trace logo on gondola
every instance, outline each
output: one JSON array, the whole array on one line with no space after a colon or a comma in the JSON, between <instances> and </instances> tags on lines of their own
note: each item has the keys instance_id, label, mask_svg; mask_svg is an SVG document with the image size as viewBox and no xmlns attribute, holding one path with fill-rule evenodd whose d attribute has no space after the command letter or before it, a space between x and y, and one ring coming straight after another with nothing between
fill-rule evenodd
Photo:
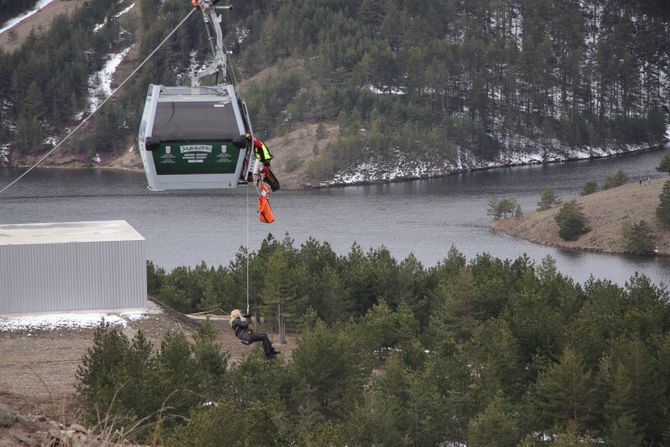
<instances>
[{"instance_id":1,"label":"logo on gondola","mask_svg":"<svg viewBox=\"0 0 670 447\"><path fill-rule=\"evenodd\" d=\"M160 163L163 164L174 164L175 162L175 157L171 152L171 146L165 146L164 154L161 155L160 159Z\"/></svg>"},{"instance_id":2,"label":"logo on gondola","mask_svg":"<svg viewBox=\"0 0 670 447\"><path fill-rule=\"evenodd\" d=\"M207 153L211 153L213 149L213 145L185 145L180 147L180 152L183 154L191 152Z\"/></svg>"}]
</instances>

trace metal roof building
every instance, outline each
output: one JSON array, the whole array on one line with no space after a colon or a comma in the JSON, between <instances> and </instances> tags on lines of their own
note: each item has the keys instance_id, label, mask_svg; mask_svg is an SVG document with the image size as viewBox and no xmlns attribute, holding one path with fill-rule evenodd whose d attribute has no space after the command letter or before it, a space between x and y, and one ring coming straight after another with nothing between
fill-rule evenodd
<instances>
[{"instance_id":1,"label":"metal roof building","mask_svg":"<svg viewBox=\"0 0 670 447\"><path fill-rule=\"evenodd\" d=\"M44 223L12 225L0 225L0 314L87 310L109 310L145 308L147 304L147 291L145 239L125 221L100 221L94 222Z\"/></svg>"}]
</instances>

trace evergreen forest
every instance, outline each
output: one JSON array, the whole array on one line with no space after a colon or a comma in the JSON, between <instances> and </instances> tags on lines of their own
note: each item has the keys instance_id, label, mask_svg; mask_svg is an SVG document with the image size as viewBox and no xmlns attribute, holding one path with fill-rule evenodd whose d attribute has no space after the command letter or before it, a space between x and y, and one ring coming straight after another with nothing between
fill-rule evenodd
<instances>
[{"instance_id":1,"label":"evergreen forest","mask_svg":"<svg viewBox=\"0 0 670 447\"><path fill-rule=\"evenodd\" d=\"M271 332L278 303L284 305L287 325L299 334L299 343L290 356L265 361L260 347L251 347L248 355L231 365L227 352L214 342L215 330L207 323L200 326L191 342L180 331L166 336L160 346L153 348L139 332L132 340L113 328L101 326L77 373L79 394L87 405L89 422L98 422L102 408L138 442L156 441L171 446L250 445L526 446L661 446L670 444L670 305L666 288L652 285L646 277L633 275L624 287L594 278L580 285L557 272L554 261L548 257L537 265L524 256L511 260L500 260L484 254L468 261L454 248L437 266L425 268L411 255L399 262L384 247L364 252L355 244L346 255L336 255L327 243L309 240L298 246L287 236L281 241L268 236L258 251L249 253L251 309L265 318L262 329ZM149 293L185 311L214 307L227 310L245 307L246 254L242 249L228 267L176 268L170 273L148 264Z\"/></svg>"},{"instance_id":2,"label":"evergreen forest","mask_svg":"<svg viewBox=\"0 0 670 447\"><path fill-rule=\"evenodd\" d=\"M370 159L395 159L406 156L438 164L494 159L515 151L539 153L575 148L643 147L660 144L667 120L661 106L668 94L667 69L670 63L670 7L666 0L474 0L286 0L233 0L233 11L224 13L226 44L231 53L231 79L249 80L240 88L250 107L255 129L267 138L279 136L312 122L338 124L338 140L314 155L308 172L316 179L326 179L346 167ZM90 96L105 58L135 44L141 61L192 7L187 0L138 0L139 14L116 18L126 4L110 0L89 0L70 18L58 18L48 30L36 30L20 50L10 54L0 52L0 142L17 162L45 150L50 136L61 138L90 108ZM187 84L185 73L193 60L201 64L208 56L207 38L201 20L195 15L113 101L102 110L84 135L68 146L71 152L115 154L134 139L148 83Z\"/></svg>"},{"instance_id":3,"label":"evergreen forest","mask_svg":"<svg viewBox=\"0 0 670 447\"><path fill-rule=\"evenodd\" d=\"M0 28L2 28L2 25L9 20L33 8L36 4L38 0L0 0Z\"/></svg>"}]
</instances>

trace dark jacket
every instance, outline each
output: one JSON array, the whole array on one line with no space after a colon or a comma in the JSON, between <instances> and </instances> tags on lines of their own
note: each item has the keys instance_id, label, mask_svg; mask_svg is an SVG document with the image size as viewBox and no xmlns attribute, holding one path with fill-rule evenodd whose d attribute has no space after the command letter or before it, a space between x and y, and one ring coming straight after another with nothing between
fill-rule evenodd
<instances>
[{"instance_id":1,"label":"dark jacket","mask_svg":"<svg viewBox=\"0 0 670 447\"><path fill-rule=\"evenodd\" d=\"M241 315L247 319L243 320L239 317L234 320L232 325L232 329L234 330L236 337L242 340L248 340L250 335L251 331L248 326L249 326L249 321L250 315Z\"/></svg>"}]
</instances>

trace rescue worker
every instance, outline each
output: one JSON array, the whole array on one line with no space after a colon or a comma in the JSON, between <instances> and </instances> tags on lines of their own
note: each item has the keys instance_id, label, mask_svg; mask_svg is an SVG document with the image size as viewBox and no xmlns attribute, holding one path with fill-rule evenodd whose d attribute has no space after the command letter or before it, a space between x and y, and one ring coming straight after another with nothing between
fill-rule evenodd
<instances>
[{"instance_id":1,"label":"rescue worker","mask_svg":"<svg viewBox=\"0 0 670 447\"><path fill-rule=\"evenodd\" d=\"M262 342L263 344L264 353L267 359L271 359L277 356L279 352L275 350L270 341L267 334L254 332L250 326L251 320L251 315L241 313L240 309L234 309L230 315L230 324L235 334L243 343L248 344L258 342Z\"/></svg>"},{"instance_id":2,"label":"rescue worker","mask_svg":"<svg viewBox=\"0 0 670 447\"><path fill-rule=\"evenodd\" d=\"M263 181L269 184L272 191L277 191L280 187L279 182L270 168L270 161L274 158L268 147L260 140L256 138L253 138L253 144L255 157L262 164L262 168L260 168L260 173L257 169L255 172L260 174ZM252 141L252 136L248 130L245 134L246 139L250 142Z\"/></svg>"},{"instance_id":3,"label":"rescue worker","mask_svg":"<svg viewBox=\"0 0 670 447\"><path fill-rule=\"evenodd\" d=\"M270 162L273 157L270 151L264 142L254 137L253 142L255 155L257 159L262 162L264 166L270 166ZM247 131L245 135L248 141L251 141L252 139L251 133Z\"/></svg>"}]
</instances>

